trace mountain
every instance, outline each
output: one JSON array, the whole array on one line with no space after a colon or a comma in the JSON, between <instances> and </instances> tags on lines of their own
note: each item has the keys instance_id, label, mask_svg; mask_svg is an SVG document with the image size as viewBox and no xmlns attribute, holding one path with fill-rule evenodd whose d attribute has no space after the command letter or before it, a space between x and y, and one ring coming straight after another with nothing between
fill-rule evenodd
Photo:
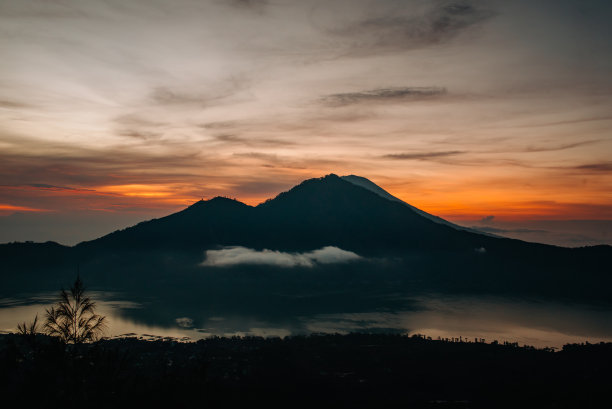
<instances>
[{"instance_id":1,"label":"mountain","mask_svg":"<svg viewBox=\"0 0 612 409\"><path fill-rule=\"evenodd\" d=\"M347 175L340 178L358 186L362 187L375 193L382 197L395 202L401 203L418 214L428 219L437 223L452 227L457 230L462 230L497 237L499 237L494 235L485 233L478 231L454 224L437 216L428 213L411 205L392 195L377 185L366 178L355 175Z\"/></svg>"},{"instance_id":2,"label":"mountain","mask_svg":"<svg viewBox=\"0 0 612 409\"><path fill-rule=\"evenodd\" d=\"M45 244L44 251L35 245L0 245L0 262L10 274L58 271L66 271L78 263L83 271L89 271L102 283L115 283L131 280L135 283L175 280L184 276L197 281L206 277L236 288L237 283L209 265L202 265L206 251L241 246L257 256L265 250L280 257L299 259L302 266L308 265L309 276L288 275L280 271L291 267L234 263L229 269L238 273L254 270L276 275L267 287L283 285L292 287L297 292L312 285L315 276L318 282L339 279L335 284L324 284L345 290L355 285L362 291L384 288L389 291L415 290L549 295L566 298L610 299L612 247L606 246L571 249L490 236L467 230L418 209L394 197L367 179L353 175L341 177L332 174L321 178L310 179L257 206L251 206L223 197L200 201L177 213L145 222L69 248ZM331 248L360 257L359 262L329 264L304 262L305 255L324 248ZM252 274L244 279L252 283Z\"/></svg>"},{"instance_id":3,"label":"mountain","mask_svg":"<svg viewBox=\"0 0 612 409\"><path fill-rule=\"evenodd\" d=\"M352 251L368 254L399 254L420 250L455 250L472 251L490 245L497 247L498 242L483 234L469 231L418 209L392 196L368 180L354 176L339 177L332 174L325 177L307 180L288 191L255 207L249 206L235 200L219 197L206 201L200 201L182 211L163 218L151 220L88 242L81 243L75 247L79 249L127 250L161 248L195 249L199 251L220 246L244 246L257 249L265 248L286 251L304 251L329 246L335 246ZM508 243L519 243L508 239L502 239ZM541 245L524 243L528 247Z\"/></svg>"}]
</instances>

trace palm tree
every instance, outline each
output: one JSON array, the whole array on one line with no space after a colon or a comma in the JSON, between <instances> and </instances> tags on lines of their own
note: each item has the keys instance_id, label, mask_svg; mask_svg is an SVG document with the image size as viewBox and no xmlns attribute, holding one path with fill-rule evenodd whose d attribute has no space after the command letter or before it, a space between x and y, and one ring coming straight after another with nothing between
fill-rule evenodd
<instances>
[{"instance_id":1,"label":"palm tree","mask_svg":"<svg viewBox=\"0 0 612 409\"><path fill-rule=\"evenodd\" d=\"M104 330L106 317L95 314L95 303L89 297L85 296L85 289L82 281L78 275L76 280L68 293L63 288L60 293L60 299L56 306L46 309L46 321L42 330L49 335L58 336L63 342L70 343L79 343L97 340Z\"/></svg>"}]
</instances>

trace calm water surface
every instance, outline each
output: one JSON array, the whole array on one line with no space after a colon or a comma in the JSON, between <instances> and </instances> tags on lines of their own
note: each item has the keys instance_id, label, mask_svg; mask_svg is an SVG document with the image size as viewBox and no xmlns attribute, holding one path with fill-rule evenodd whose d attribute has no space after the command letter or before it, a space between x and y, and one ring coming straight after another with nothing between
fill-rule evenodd
<instances>
[{"instance_id":1,"label":"calm water surface","mask_svg":"<svg viewBox=\"0 0 612 409\"><path fill-rule=\"evenodd\" d=\"M612 341L612 310L580 305L566 305L548 302L533 302L495 298L467 298L438 296L416 297L411 300L416 307L406 311L374 311L370 312L299 315L279 319L263 315L211 312L202 306L193 305L180 311L170 310L162 303L147 301L129 301L121 293L91 292L91 297L98 301L98 312L108 317L108 327L105 335L110 337L123 335L140 336L145 338L168 337L196 340L213 335L226 336L239 335L282 336L311 333L386 332L413 334L417 333L432 337L473 339L482 337L488 342L495 340L513 342L541 347L560 347L565 343ZM31 321L36 314L42 319L46 307L51 306L56 299L57 293L42 293L38 294L0 299L0 332L14 332L18 322Z\"/></svg>"}]
</instances>

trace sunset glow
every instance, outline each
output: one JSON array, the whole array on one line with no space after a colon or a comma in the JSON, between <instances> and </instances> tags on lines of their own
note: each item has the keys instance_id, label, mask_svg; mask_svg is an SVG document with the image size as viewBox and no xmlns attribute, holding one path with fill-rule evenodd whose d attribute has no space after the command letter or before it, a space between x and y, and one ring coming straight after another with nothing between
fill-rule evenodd
<instances>
[{"instance_id":1,"label":"sunset glow","mask_svg":"<svg viewBox=\"0 0 612 409\"><path fill-rule=\"evenodd\" d=\"M15 206L7 204L4 204L0 203L0 215L7 214L11 214L15 212L44 212L48 210L19 206Z\"/></svg>"},{"instance_id":2,"label":"sunset glow","mask_svg":"<svg viewBox=\"0 0 612 409\"><path fill-rule=\"evenodd\" d=\"M163 216L197 201L222 195L255 205L309 178L334 173L363 175L409 204L451 220L476 220L493 215L499 220L612 220L612 53L608 3L503 1L499 0L431 1L243 1L115 1L71 0L63 2L3 2L0 6L2 60L0 70L0 214L49 210L48 216L76 211L105 212Z\"/></svg>"}]
</instances>

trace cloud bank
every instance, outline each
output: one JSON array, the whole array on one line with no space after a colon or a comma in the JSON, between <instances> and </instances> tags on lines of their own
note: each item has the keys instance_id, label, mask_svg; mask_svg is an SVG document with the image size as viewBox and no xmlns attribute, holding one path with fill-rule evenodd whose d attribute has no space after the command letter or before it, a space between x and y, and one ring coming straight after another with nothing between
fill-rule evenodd
<instances>
[{"instance_id":1,"label":"cloud bank","mask_svg":"<svg viewBox=\"0 0 612 409\"><path fill-rule=\"evenodd\" d=\"M205 253L205 260L200 266L219 267L226 267L244 264L257 265L270 265L280 267L313 267L319 264L344 263L363 259L355 253L332 246L328 246L308 252L300 253L291 253L265 249L260 251L240 246L232 246L217 250L207 250Z\"/></svg>"}]
</instances>

